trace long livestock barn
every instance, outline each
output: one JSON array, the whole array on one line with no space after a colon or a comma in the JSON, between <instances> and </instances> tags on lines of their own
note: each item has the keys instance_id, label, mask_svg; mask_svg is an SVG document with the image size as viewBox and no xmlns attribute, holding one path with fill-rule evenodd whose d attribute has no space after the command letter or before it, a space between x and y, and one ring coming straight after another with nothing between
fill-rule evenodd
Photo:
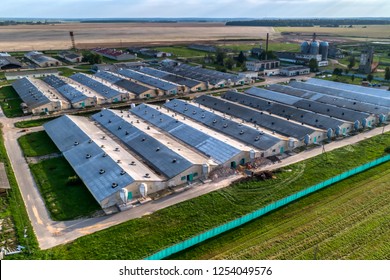
<instances>
[{"instance_id":1,"label":"long livestock barn","mask_svg":"<svg viewBox=\"0 0 390 280\"><path fill-rule=\"evenodd\" d=\"M23 78L17 80L13 82L12 86L23 101L22 106L24 113L29 113L36 114L47 113L61 110L70 108L70 104L60 96L53 91L45 88L41 81L29 78Z\"/></svg>"}]
</instances>

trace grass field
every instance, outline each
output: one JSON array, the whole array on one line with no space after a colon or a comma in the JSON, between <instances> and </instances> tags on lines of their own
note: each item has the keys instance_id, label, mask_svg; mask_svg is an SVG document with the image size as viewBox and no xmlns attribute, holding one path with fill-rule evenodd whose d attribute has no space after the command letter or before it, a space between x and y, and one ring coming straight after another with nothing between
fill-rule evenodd
<instances>
[{"instance_id":1,"label":"grass field","mask_svg":"<svg viewBox=\"0 0 390 280\"><path fill-rule=\"evenodd\" d=\"M23 111L21 110L20 105L23 102L15 91L12 86L5 86L1 88L0 89L0 104L5 115L10 118L13 117L23 116Z\"/></svg>"},{"instance_id":2,"label":"grass field","mask_svg":"<svg viewBox=\"0 0 390 280\"><path fill-rule=\"evenodd\" d=\"M18 122L15 123L15 127L22 128L27 128L40 126L47 122L56 118L57 117L50 117L48 118L43 118L31 120L22 121Z\"/></svg>"},{"instance_id":3,"label":"grass field","mask_svg":"<svg viewBox=\"0 0 390 280\"><path fill-rule=\"evenodd\" d=\"M299 51L300 47L298 43L291 43L285 42L287 43L271 42L273 41L269 42L269 50L272 51L290 51L292 52ZM259 47L259 44L225 44L223 45L219 45L219 47L231 49L236 52L243 51L248 51L252 49L252 48ZM262 42L262 48L266 49L265 48L265 42Z\"/></svg>"},{"instance_id":4,"label":"grass field","mask_svg":"<svg viewBox=\"0 0 390 280\"><path fill-rule=\"evenodd\" d=\"M153 48L160 51L162 51L172 53L174 56L179 57L186 57L205 56L208 52L201 51L197 50L190 49L186 47L180 46L174 46L170 47L159 47Z\"/></svg>"},{"instance_id":5,"label":"grass field","mask_svg":"<svg viewBox=\"0 0 390 280\"><path fill-rule=\"evenodd\" d=\"M29 133L17 139L21 147L25 156L28 157L41 156L59 152L58 148L50 138L45 131L39 131L37 132Z\"/></svg>"},{"instance_id":6,"label":"grass field","mask_svg":"<svg viewBox=\"0 0 390 280\"><path fill-rule=\"evenodd\" d=\"M352 177L296 202L255 221L173 256L176 259L390 259L390 162L382 165Z\"/></svg>"},{"instance_id":7,"label":"grass field","mask_svg":"<svg viewBox=\"0 0 390 280\"><path fill-rule=\"evenodd\" d=\"M301 33L308 36L307 39L315 32L320 40L325 40L327 36L338 37L362 38L364 39L368 38L377 39L390 39L390 30L389 25L369 25L364 28L362 26L354 25L353 28L337 27L274 27L275 31L280 32L286 32Z\"/></svg>"},{"instance_id":8,"label":"grass field","mask_svg":"<svg viewBox=\"0 0 390 280\"><path fill-rule=\"evenodd\" d=\"M67 220L74 219L78 217L82 217L89 216L101 208L83 183L79 180L69 179L72 178L78 178L74 171L64 157L60 157L58 158L48 159L35 164L30 164L30 168L33 174L41 194L45 201L46 206L54 220Z\"/></svg>"},{"instance_id":9,"label":"grass field","mask_svg":"<svg viewBox=\"0 0 390 280\"><path fill-rule=\"evenodd\" d=\"M386 147L390 146L390 134L385 134L364 141L355 145L345 147L311 159L283 168L280 172L275 174L277 178L273 180L263 181L252 180L236 183L226 188L167 208L140 219L136 219L78 239L74 242L41 252L31 258L74 259L140 259L169 245L174 244L194 235L264 206L276 200L336 175L353 167L382 156ZM138 244L141 237L143 241L142 245ZM47 171L50 166L41 167ZM54 171L49 171L51 176Z\"/></svg>"}]
</instances>

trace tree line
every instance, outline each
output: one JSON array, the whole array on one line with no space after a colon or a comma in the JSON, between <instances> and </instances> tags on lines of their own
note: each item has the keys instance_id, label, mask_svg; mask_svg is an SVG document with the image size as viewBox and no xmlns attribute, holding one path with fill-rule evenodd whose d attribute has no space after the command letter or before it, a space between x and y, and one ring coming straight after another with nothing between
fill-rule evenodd
<instances>
[{"instance_id":1,"label":"tree line","mask_svg":"<svg viewBox=\"0 0 390 280\"><path fill-rule=\"evenodd\" d=\"M383 25L390 24L390 19L265 19L261 20L235 21L230 21L226 22L226 25L233 26L281 26L302 27L325 26L331 26L336 27L340 26L363 25Z\"/></svg>"}]
</instances>

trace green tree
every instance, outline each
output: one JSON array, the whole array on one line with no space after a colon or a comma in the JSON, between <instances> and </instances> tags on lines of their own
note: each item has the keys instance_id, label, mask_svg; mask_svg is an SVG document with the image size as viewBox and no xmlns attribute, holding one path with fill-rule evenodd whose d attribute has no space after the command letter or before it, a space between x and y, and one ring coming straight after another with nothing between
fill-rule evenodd
<instances>
[{"instance_id":1,"label":"green tree","mask_svg":"<svg viewBox=\"0 0 390 280\"><path fill-rule=\"evenodd\" d=\"M226 54L225 51L220 48L218 48L216 54L216 64L223 66L224 64L224 59L226 58Z\"/></svg>"},{"instance_id":2,"label":"green tree","mask_svg":"<svg viewBox=\"0 0 390 280\"><path fill-rule=\"evenodd\" d=\"M388 81L390 80L390 68L388 67L386 67L385 70L385 74L384 79Z\"/></svg>"},{"instance_id":3,"label":"green tree","mask_svg":"<svg viewBox=\"0 0 390 280\"><path fill-rule=\"evenodd\" d=\"M240 51L239 55L237 59L238 63L241 65L246 61L246 58L243 52L244 51Z\"/></svg>"},{"instance_id":4,"label":"green tree","mask_svg":"<svg viewBox=\"0 0 390 280\"><path fill-rule=\"evenodd\" d=\"M370 84L373 79L373 75L372 74L368 74L367 76L367 80L368 82L369 80Z\"/></svg>"},{"instance_id":5,"label":"green tree","mask_svg":"<svg viewBox=\"0 0 390 280\"><path fill-rule=\"evenodd\" d=\"M350 71L354 66L355 66L356 62L355 58L352 54L348 59L349 64L347 66Z\"/></svg>"},{"instance_id":6,"label":"green tree","mask_svg":"<svg viewBox=\"0 0 390 280\"><path fill-rule=\"evenodd\" d=\"M355 75L351 75L351 81L353 82L355 78Z\"/></svg>"},{"instance_id":7,"label":"green tree","mask_svg":"<svg viewBox=\"0 0 390 280\"><path fill-rule=\"evenodd\" d=\"M269 52L264 51L260 54L259 59L261 60L265 60L266 58L266 56L268 60L277 59L277 56L272 52L274 51L267 51ZM266 55L267 53L267 56Z\"/></svg>"},{"instance_id":8,"label":"green tree","mask_svg":"<svg viewBox=\"0 0 390 280\"><path fill-rule=\"evenodd\" d=\"M342 74L342 69L338 68L335 68L333 72L334 75L341 76Z\"/></svg>"},{"instance_id":9,"label":"green tree","mask_svg":"<svg viewBox=\"0 0 390 280\"><path fill-rule=\"evenodd\" d=\"M347 75L349 73L349 69L347 67L345 70L344 68L344 73Z\"/></svg>"},{"instance_id":10,"label":"green tree","mask_svg":"<svg viewBox=\"0 0 390 280\"><path fill-rule=\"evenodd\" d=\"M233 59L229 57L230 58L226 58L224 62L224 66L225 65L227 69L232 70L233 66L234 68L234 64L235 64Z\"/></svg>"},{"instance_id":11,"label":"green tree","mask_svg":"<svg viewBox=\"0 0 390 280\"><path fill-rule=\"evenodd\" d=\"M317 72L318 70L318 62L317 60L313 58L314 59L310 59L309 63L309 67L311 72Z\"/></svg>"},{"instance_id":12,"label":"green tree","mask_svg":"<svg viewBox=\"0 0 390 280\"><path fill-rule=\"evenodd\" d=\"M98 64L102 63L102 59L101 55L97 54L98 53L84 52L83 55L83 62L87 62L92 65L94 64Z\"/></svg>"}]
</instances>

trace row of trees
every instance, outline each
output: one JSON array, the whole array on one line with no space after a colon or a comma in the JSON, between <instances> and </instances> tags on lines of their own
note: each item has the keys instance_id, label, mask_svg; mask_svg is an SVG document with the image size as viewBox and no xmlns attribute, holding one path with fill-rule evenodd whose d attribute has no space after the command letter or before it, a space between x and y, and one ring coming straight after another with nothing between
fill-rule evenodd
<instances>
[{"instance_id":1,"label":"row of trees","mask_svg":"<svg viewBox=\"0 0 390 280\"><path fill-rule=\"evenodd\" d=\"M386 67L385 70L385 72L384 79L389 82L390 80L390 67ZM335 68L333 72L334 75L341 76L343 73L343 69L339 68ZM365 79L370 82L374 79L374 76L372 74L368 74L366 78ZM351 80L353 81L355 79L355 75L351 75ZM348 74L348 70L346 69L344 70L345 74Z\"/></svg>"},{"instance_id":2,"label":"row of trees","mask_svg":"<svg viewBox=\"0 0 390 280\"><path fill-rule=\"evenodd\" d=\"M87 62L92 65L94 64L98 64L102 63L102 56L96 53L88 52L83 52L83 62Z\"/></svg>"}]
</instances>

